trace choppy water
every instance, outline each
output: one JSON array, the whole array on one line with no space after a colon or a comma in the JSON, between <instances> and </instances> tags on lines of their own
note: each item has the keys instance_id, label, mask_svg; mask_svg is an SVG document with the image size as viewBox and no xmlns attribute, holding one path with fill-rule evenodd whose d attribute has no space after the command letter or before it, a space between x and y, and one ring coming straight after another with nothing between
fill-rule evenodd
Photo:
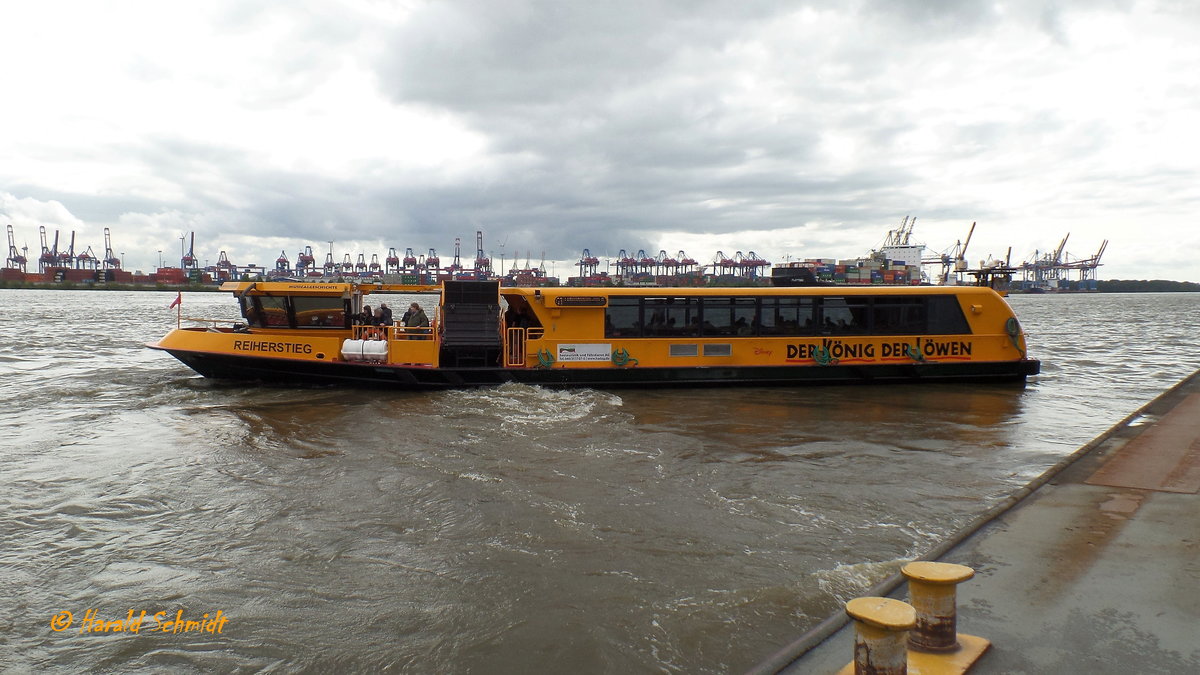
<instances>
[{"instance_id":1,"label":"choppy water","mask_svg":"<svg viewBox=\"0 0 1200 675\"><path fill-rule=\"evenodd\" d=\"M839 603L935 543L1200 366L1200 294L1027 296L1011 298L1044 371L1024 387L947 385L773 389L553 391L521 386L443 393L267 388L202 380L166 354L141 347L174 326L173 293L0 290L0 598L0 670L159 672L253 671L538 672L736 672L747 668L839 608ZM220 634L152 632L155 612L172 621L181 609L185 619L227 615ZM89 609L108 621L148 611L139 633L79 633ZM231 317L234 309L226 294L185 294L185 315ZM70 610L72 626L55 632L50 621Z\"/></svg>"}]
</instances>

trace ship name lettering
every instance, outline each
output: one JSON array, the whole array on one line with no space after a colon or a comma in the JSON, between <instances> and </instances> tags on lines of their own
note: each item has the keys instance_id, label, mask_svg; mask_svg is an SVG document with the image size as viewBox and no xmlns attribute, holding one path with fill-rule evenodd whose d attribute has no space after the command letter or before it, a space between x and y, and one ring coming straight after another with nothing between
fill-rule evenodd
<instances>
[{"instance_id":1,"label":"ship name lettering","mask_svg":"<svg viewBox=\"0 0 1200 675\"><path fill-rule=\"evenodd\" d=\"M822 339L820 343L810 343L788 344L786 350L786 359L791 361L798 360L814 360L818 358L847 359L875 359L877 355L882 358L911 356L918 353L926 357L969 357L972 353L972 342L957 340L933 340L917 338L914 343L899 342L869 343L849 343L831 339Z\"/></svg>"},{"instance_id":2,"label":"ship name lettering","mask_svg":"<svg viewBox=\"0 0 1200 675\"><path fill-rule=\"evenodd\" d=\"M280 342L253 340L235 340L233 346L235 350L293 354L312 354L312 348L311 344Z\"/></svg>"}]
</instances>

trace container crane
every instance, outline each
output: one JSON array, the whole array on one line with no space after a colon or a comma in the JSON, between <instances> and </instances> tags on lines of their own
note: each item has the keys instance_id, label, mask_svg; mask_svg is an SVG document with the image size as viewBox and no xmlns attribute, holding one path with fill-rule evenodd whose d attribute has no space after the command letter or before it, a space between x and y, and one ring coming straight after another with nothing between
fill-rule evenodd
<instances>
[{"instance_id":1,"label":"container crane","mask_svg":"<svg viewBox=\"0 0 1200 675\"><path fill-rule=\"evenodd\" d=\"M890 230L885 237L883 246L908 246L915 225L916 217L910 218L906 215L900 227L894 230Z\"/></svg>"},{"instance_id":2,"label":"container crane","mask_svg":"<svg viewBox=\"0 0 1200 675\"><path fill-rule=\"evenodd\" d=\"M660 250L656 258L656 265L661 272L659 273L666 275L673 275L677 273L679 264L677 259L673 258L664 250Z\"/></svg>"},{"instance_id":3,"label":"container crane","mask_svg":"<svg viewBox=\"0 0 1200 675\"><path fill-rule=\"evenodd\" d=\"M940 263L942 267L939 277L938 284L943 285L951 284L950 276L952 271L956 273L965 271L967 267L965 256L976 225L974 221L970 228L965 242L957 241L949 253L943 253L938 259L922 262Z\"/></svg>"},{"instance_id":4,"label":"container crane","mask_svg":"<svg viewBox=\"0 0 1200 675\"><path fill-rule=\"evenodd\" d=\"M723 251L719 251L714 255L713 263L717 271L718 275L722 275L733 274L739 265L734 259L729 257ZM740 252L737 254L740 256Z\"/></svg>"},{"instance_id":5,"label":"container crane","mask_svg":"<svg viewBox=\"0 0 1200 675\"><path fill-rule=\"evenodd\" d=\"M681 250L675 255L678 261L682 272L688 273L694 271L698 264L696 260L686 255L685 251Z\"/></svg>"},{"instance_id":6,"label":"container crane","mask_svg":"<svg viewBox=\"0 0 1200 675\"><path fill-rule=\"evenodd\" d=\"M76 255L74 250L75 236L75 231L72 231L68 249L59 253L58 258L58 267L71 268L75 267L76 261Z\"/></svg>"},{"instance_id":7,"label":"container crane","mask_svg":"<svg viewBox=\"0 0 1200 675\"><path fill-rule=\"evenodd\" d=\"M755 251L750 251L742 260L741 264L746 276L753 278L760 276L771 263L761 257Z\"/></svg>"},{"instance_id":8,"label":"container crane","mask_svg":"<svg viewBox=\"0 0 1200 675\"><path fill-rule=\"evenodd\" d=\"M633 257L629 256L625 249L621 249L617 256L617 261L615 264L618 276L624 276L632 273L636 271L637 262Z\"/></svg>"},{"instance_id":9,"label":"container crane","mask_svg":"<svg viewBox=\"0 0 1200 675\"><path fill-rule=\"evenodd\" d=\"M190 242L187 251L181 256L181 268L185 270L193 270L198 268L198 262L194 252L194 240L195 234L194 231L190 233ZM224 251L222 251L220 255L224 255Z\"/></svg>"},{"instance_id":10,"label":"container crane","mask_svg":"<svg viewBox=\"0 0 1200 675\"><path fill-rule=\"evenodd\" d=\"M225 250L220 250L218 258L215 266L217 270L218 278L222 280L232 280L236 278L236 268L229 258Z\"/></svg>"},{"instance_id":11,"label":"container crane","mask_svg":"<svg viewBox=\"0 0 1200 675\"><path fill-rule=\"evenodd\" d=\"M281 251L281 255L277 258L275 266L275 271L281 275L287 276L291 271L290 266L290 262L286 255L285 251Z\"/></svg>"},{"instance_id":12,"label":"container crane","mask_svg":"<svg viewBox=\"0 0 1200 675\"><path fill-rule=\"evenodd\" d=\"M592 256L589 249L584 248L581 254L581 258L577 264L579 268L581 277L596 276L599 262L598 258Z\"/></svg>"},{"instance_id":13,"label":"container crane","mask_svg":"<svg viewBox=\"0 0 1200 675\"><path fill-rule=\"evenodd\" d=\"M391 247L385 259L385 273L390 274L400 274L400 259L395 248Z\"/></svg>"},{"instance_id":14,"label":"container crane","mask_svg":"<svg viewBox=\"0 0 1200 675\"><path fill-rule=\"evenodd\" d=\"M485 256L483 245L484 240L482 231L477 231L477 248L475 262L475 268L476 272L481 278L492 273L491 261L490 257Z\"/></svg>"},{"instance_id":15,"label":"container crane","mask_svg":"<svg viewBox=\"0 0 1200 675\"><path fill-rule=\"evenodd\" d=\"M354 271L354 265L350 253L345 253L341 266L341 272L346 275L351 275Z\"/></svg>"},{"instance_id":16,"label":"container crane","mask_svg":"<svg viewBox=\"0 0 1200 675\"><path fill-rule=\"evenodd\" d=\"M27 260L26 256L21 254L15 245L14 231L12 224L7 224L7 234L9 251L6 260L6 267L10 269L17 269L24 273L26 270Z\"/></svg>"},{"instance_id":17,"label":"container crane","mask_svg":"<svg viewBox=\"0 0 1200 675\"><path fill-rule=\"evenodd\" d=\"M461 243L460 238L456 237L454 244L454 250L453 261L448 270L451 274L456 274L462 271L463 267L461 263Z\"/></svg>"},{"instance_id":18,"label":"container crane","mask_svg":"<svg viewBox=\"0 0 1200 675\"><path fill-rule=\"evenodd\" d=\"M58 232L56 230L53 248L47 247L47 234L44 226L39 226L39 231L41 242L41 253L39 257L39 273L45 273L47 269L54 267L57 261Z\"/></svg>"},{"instance_id":19,"label":"container crane","mask_svg":"<svg viewBox=\"0 0 1200 675\"><path fill-rule=\"evenodd\" d=\"M372 254L371 261L368 267L369 274L376 275L381 274L382 268L379 262L378 254Z\"/></svg>"},{"instance_id":20,"label":"container crane","mask_svg":"<svg viewBox=\"0 0 1200 675\"><path fill-rule=\"evenodd\" d=\"M337 267L333 257L333 242L329 241L330 249L326 256L322 269L323 269L323 275L332 277L336 275Z\"/></svg>"},{"instance_id":21,"label":"container crane","mask_svg":"<svg viewBox=\"0 0 1200 675\"><path fill-rule=\"evenodd\" d=\"M402 269L404 272L415 273L418 261L414 250L410 247L406 248L402 263Z\"/></svg>"},{"instance_id":22,"label":"container crane","mask_svg":"<svg viewBox=\"0 0 1200 675\"><path fill-rule=\"evenodd\" d=\"M1081 262L1080 269L1080 281L1096 280L1096 268L1101 265L1100 261L1102 256L1106 249L1109 242L1105 238L1094 256Z\"/></svg>"},{"instance_id":23,"label":"container crane","mask_svg":"<svg viewBox=\"0 0 1200 675\"><path fill-rule=\"evenodd\" d=\"M86 250L78 255L76 259L76 269L89 269L93 270L97 269L99 265L99 261L92 248L89 245Z\"/></svg>"},{"instance_id":24,"label":"container crane","mask_svg":"<svg viewBox=\"0 0 1200 675\"><path fill-rule=\"evenodd\" d=\"M430 248L425 261L426 269L431 273L437 274L440 270L440 260L434 248Z\"/></svg>"},{"instance_id":25,"label":"container crane","mask_svg":"<svg viewBox=\"0 0 1200 675\"><path fill-rule=\"evenodd\" d=\"M645 250L639 249L634 257L635 257L635 273L652 273L655 263L654 258L648 255Z\"/></svg>"},{"instance_id":26,"label":"container crane","mask_svg":"<svg viewBox=\"0 0 1200 675\"><path fill-rule=\"evenodd\" d=\"M104 238L105 250L103 264L104 269L120 269L122 266L121 260L116 254L111 245L111 237L109 228L104 228Z\"/></svg>"},{"instance_id":27,"label":"container crane","mask_svg":"<svg viewBox=\"0 0 1200 675\"><path fill-rule=\"evenodd\" d=\"M299 275L309 275L315 272L315 258L311 246L305 246L303 252L299 253L296 266L296 270Z\"/></svg>"}]
</instances>

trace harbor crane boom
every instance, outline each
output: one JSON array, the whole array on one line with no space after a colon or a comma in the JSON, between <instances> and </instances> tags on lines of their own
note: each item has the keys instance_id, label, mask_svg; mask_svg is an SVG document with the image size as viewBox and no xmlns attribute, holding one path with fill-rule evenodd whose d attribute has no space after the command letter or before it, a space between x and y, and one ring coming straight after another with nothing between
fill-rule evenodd
<instances>
[{"instance_id":1,"label":"harbor crane boom","mask_svg":"<svg viewBox=\"0 0 1200 675\"><path fill-rule=\"evenodd\" d=\"M111 245L111 237L109 228L104 228L104 238L105 250L103 263L104 269L119 269L122 267L121 260L116 254Z\"/></svg>"},{"instance_id":2,"label":"harbor crane boom","mask_svg":"<svg viewBox=\"0 0 1200 675\"><path fill-rule=\"evenodd\" d=\"M6 261L6 267L13 269L18 269L22 272L26 271L27 258L21 254L15 245L14 231L12 225L8 224L7 229L9 252Z\"/></svg>"}]
</instances>

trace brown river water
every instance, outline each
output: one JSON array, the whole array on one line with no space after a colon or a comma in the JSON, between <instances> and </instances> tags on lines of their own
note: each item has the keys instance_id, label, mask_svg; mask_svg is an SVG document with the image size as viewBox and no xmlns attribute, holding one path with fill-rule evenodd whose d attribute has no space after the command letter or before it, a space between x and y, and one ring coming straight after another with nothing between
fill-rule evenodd
<instances>
[{"instance_id":1,"label":"brown river water","mask_svg":"<svg viewBox=\"0 0 1200 675\"><path fill-rule=\"evenodd\" d=\"M0 290L0 672L102 672L721 673L744 671L840 608L840 604L929 548L1200 366L1200 294L1013 296L1010 301L1029 334L1030 355L1043 361L1043 373L1020 385L932 385L664 390L552 390L523 386L437 393L251 386L201 379L167 354L142 347L174 326L173 293ZM184 316L234 317L234 305L227 294L184 293ZM135 631L109 622L146 613Z\"/></svg>"}]
</instances>

